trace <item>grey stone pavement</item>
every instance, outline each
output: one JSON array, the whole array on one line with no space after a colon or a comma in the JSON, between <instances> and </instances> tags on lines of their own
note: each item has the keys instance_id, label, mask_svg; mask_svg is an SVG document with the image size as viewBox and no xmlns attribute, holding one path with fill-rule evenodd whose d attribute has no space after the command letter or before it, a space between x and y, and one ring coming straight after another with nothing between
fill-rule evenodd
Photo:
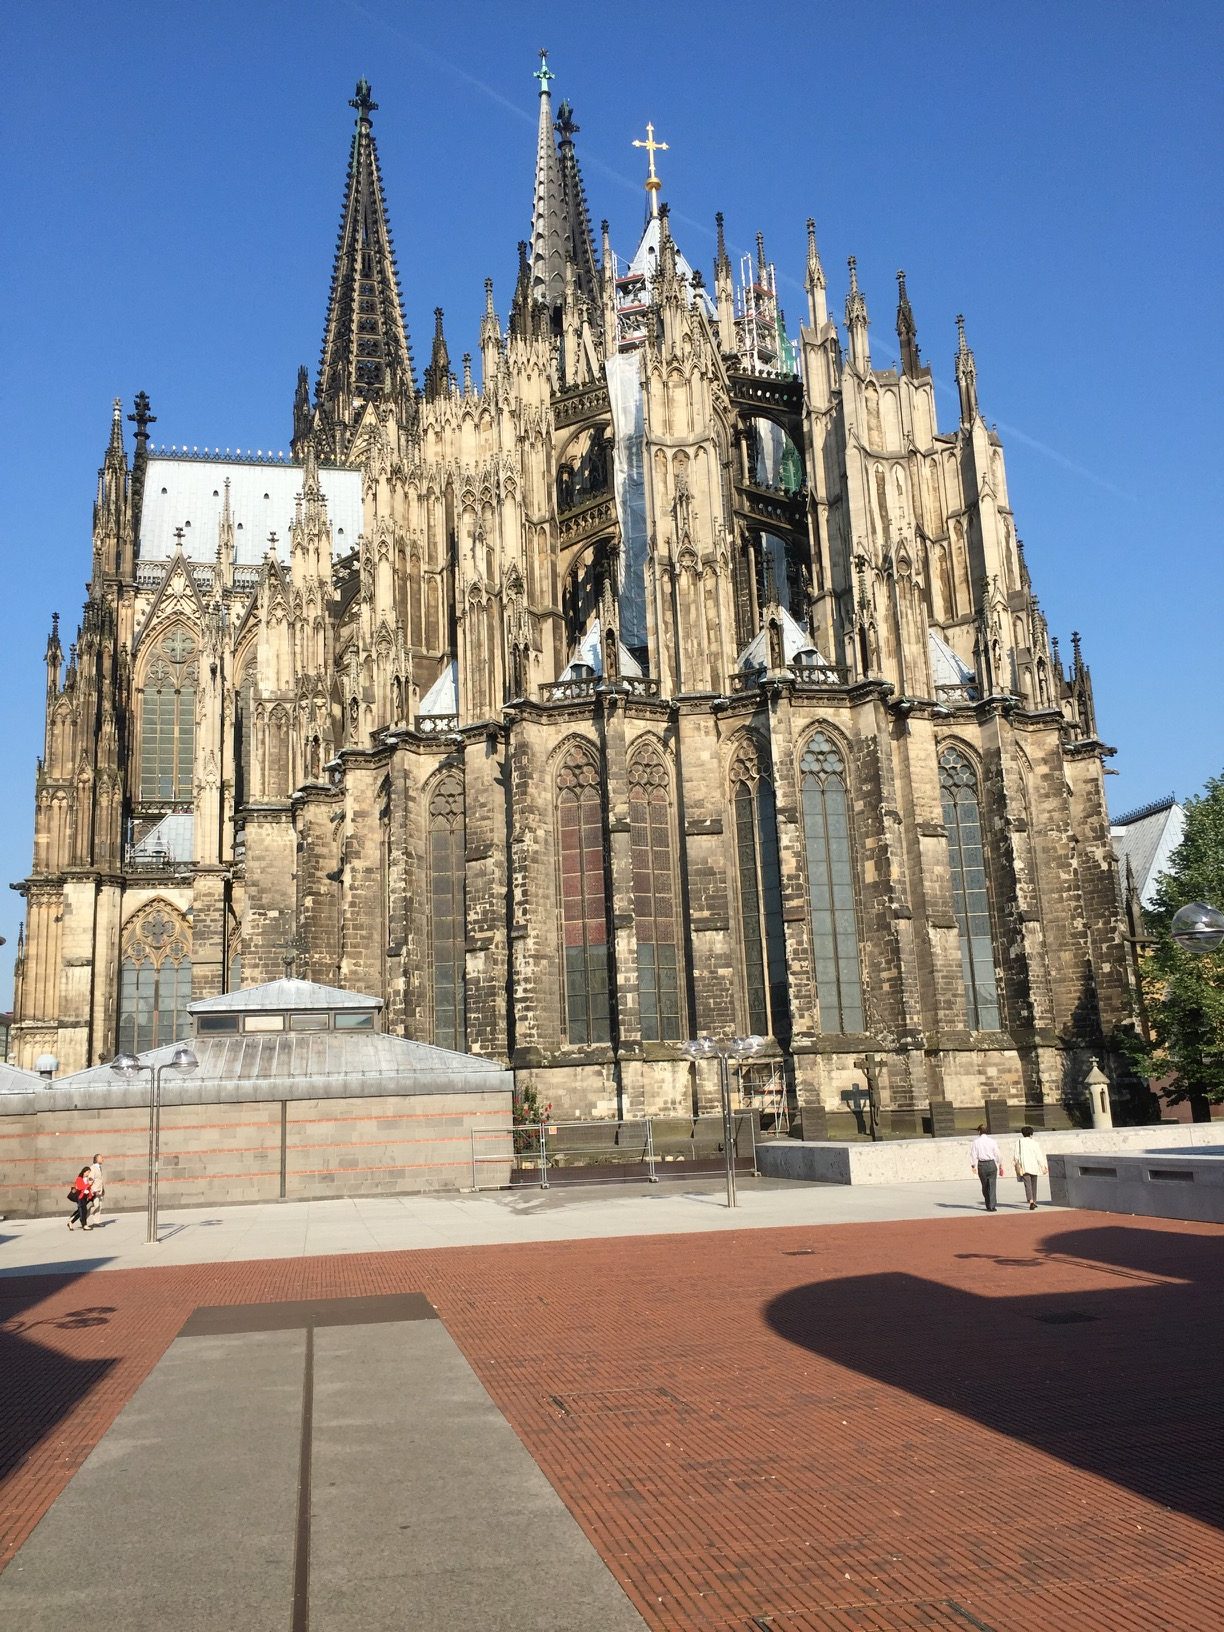
<instances>
[{"instance_id":1,"label":"grey stone pavement","mask_svg":"<svg viewBox=\"0 0 1224 1632\"><path fill-rule=\"evenodd\" d=\"M643 1183L553 1187L424 1196L366 1197L161 1211L157 1244L147 1244L145 1211L108 1214L89 1235L65 1230L67 1216L0 1221L0 1277L43 1272L73 1272L85 1261L104 1269L436 1248L909 1219L956 1218L983 1208L978 1183L968 1171L964 1181L867 1186L826 1185L742 1177L737 1182L737 1207L728 1210L721 1177ZM1006 1176L1000 1181L999 1214L1024 1210L1021 1188ZM1047 1180L1041 1186L1042 1207L1049 1207Z\"/></svg>"}]
</instances>

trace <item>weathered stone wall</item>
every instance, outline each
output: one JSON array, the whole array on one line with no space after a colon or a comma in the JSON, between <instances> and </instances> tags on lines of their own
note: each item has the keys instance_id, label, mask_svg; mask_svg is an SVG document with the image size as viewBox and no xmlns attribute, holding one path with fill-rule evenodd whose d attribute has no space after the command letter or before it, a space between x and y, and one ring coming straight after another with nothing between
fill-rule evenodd
<instances>
[{"instance_id":1,"label":"weathered stone wall","mask_svg":"<svg viewBox=\"0 0 1224 1632\"><path fill-rule=\"evenodd\" d=\"M472 1129L499 1130L500 1138L482 1137L477 1146L484 1155L507 1151L511 1095L502 1088L480 1093L323 1098L164 1105L161 1118L159 1201L164 1208L367 1194L404 1194L472 1188ZM97 1153L103 1160L107 1210L143 1209L147 1200L148 1111L140 1104L68 1109L42 1109L35 1094L0 1098L0 1212L16 1215L68 1214L66 1192L75 1173ZM481 1164L481 1184L505 1183L509 1164Z\"/></svg>"}]
</instances>

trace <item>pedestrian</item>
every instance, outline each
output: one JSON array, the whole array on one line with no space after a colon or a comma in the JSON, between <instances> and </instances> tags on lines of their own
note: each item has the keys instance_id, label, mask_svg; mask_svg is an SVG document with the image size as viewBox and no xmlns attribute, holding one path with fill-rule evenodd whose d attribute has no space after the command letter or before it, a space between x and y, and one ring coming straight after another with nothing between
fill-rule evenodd
<instances>
[{"instance_id":1,"label":"pedestrian","mask_svg":"<svg viewBox=\"0 0 1224 1632\"><path fill-rule=\"evenodd\" d=\"M971 1148L971 1164L980 1182L986 1209L992 1212L997 1210L997 1182L1001 1167L1001 1156L998 1145L988 1133L984 1123L978 1125L976 1138Z\"/></svg>"},{"instance_id":2,"label":"pedestrian","mask_svg":"<svg viewBox=\"0 0 1224 1632\"><path fill-rule=\"evenodd\" d=\"M81 1170L68 1193L68 1199L74 1203L74 1214L68 1221L67 1229L72 1230L74 1222L79 1222L83 1230L93 1228L88 1222L88 1211L92 1193L92 1187L90 1183L90 1168L87 1164Z\"/></svg>"},{"instance_id":3,"label":"pedestrian","mask_svg":"<svg viewBox=\"0 0 1224 1632\"><path fill-rule=\"evenodd\" d=\"M1046 1160L1034 1136L1033 1126L1026 1125L1021 1128L1014 1154L1014 1165L1016 1176L1023 1184L1029 1210L1035 1210L1037 1205L1036 1195L1039 1176L1046 1174L1048 1170Z\"/></svg>"},{"instance_id":4,"label":"pedestrian","mask_svg":"<svg viewBox=\"0 0 1224 1632\"><path fill-rule=\"evenodd\" d=\"M94 1154L90 1169L90 1178L92 1193L89 1211L90 1220L96 1220L100 1214L102 1201L105 1191L105 1184L100 1155Z\"/></svg>"}]
</instances>

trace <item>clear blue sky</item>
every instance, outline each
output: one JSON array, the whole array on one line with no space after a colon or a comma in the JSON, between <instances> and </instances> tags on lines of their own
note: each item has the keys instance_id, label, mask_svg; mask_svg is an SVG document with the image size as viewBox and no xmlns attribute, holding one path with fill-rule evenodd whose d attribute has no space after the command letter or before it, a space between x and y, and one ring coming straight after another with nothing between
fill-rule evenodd
<instances>
[{"instance_id":1,"label":"clear blue sky","mask_svg":"<svg viewBox=\"0 0 1224 1632\"><path fill-rule=\"evenodd\" d=\"M375 125L418 369L427 361L434 306L445 306L452 359L475 346L487 274L504 322L531 203L538 47L550 47L554 97L573 100L593 221L608 217L618 254L633 252L643 207L641 155L629 145L651 119L670 148L659 163L680 247L710 277L714 211L724 210L733 256L764 232L793 331L801 316L805 217L815 216L835 312L845 296L845 256L857 255L877 364L894 357L895 268L906 267L923 353L941 381L944 429L955 423L954 314L965 312L984 412L1004 436L1013 502L1038 595L1066 653L1072 628L1082 631L1104 738L1119 748L1109 786L1114 812L1172 791L1184 797L1224 766L1222 598L1221 83L1224 6L1136 0L843 5L620 0L528 9L463 0L431 7L379 0L114 5L14 1L2 23L6 249L2 258L4 503L0 506L8 632L0 650L5 762L0 795L0 885L29 871L35 760L42 742L45 635L54 609L72 637L89 568L90 510L114 395L151 394L158 440L203 446L286 447L297 364L316 367L353 115L346 102L364 73L380 106ZM0 893L0 1006L7 1006L20 898Z\"/></svg>"}]
</instances>

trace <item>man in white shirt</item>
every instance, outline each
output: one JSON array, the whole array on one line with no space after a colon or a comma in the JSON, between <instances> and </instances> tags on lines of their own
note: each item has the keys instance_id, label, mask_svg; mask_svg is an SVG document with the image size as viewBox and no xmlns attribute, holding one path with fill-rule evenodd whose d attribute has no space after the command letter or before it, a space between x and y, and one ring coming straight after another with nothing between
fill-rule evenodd
<instances>
[{"instance_id":1,"label":"man in white shirt","mask_svg":"<svg viewBox=\"0 0 1224 1632\"><path fill-rule=\"evenodd\" d=\"M971 1162L981 1185L986 1211L997 1211L997 1182L1001 1166L1001 1153L995 1140L987 1133L985 1124L979 1124L976 1137L971 1148Z\"/></svg>"}]
</instances>

